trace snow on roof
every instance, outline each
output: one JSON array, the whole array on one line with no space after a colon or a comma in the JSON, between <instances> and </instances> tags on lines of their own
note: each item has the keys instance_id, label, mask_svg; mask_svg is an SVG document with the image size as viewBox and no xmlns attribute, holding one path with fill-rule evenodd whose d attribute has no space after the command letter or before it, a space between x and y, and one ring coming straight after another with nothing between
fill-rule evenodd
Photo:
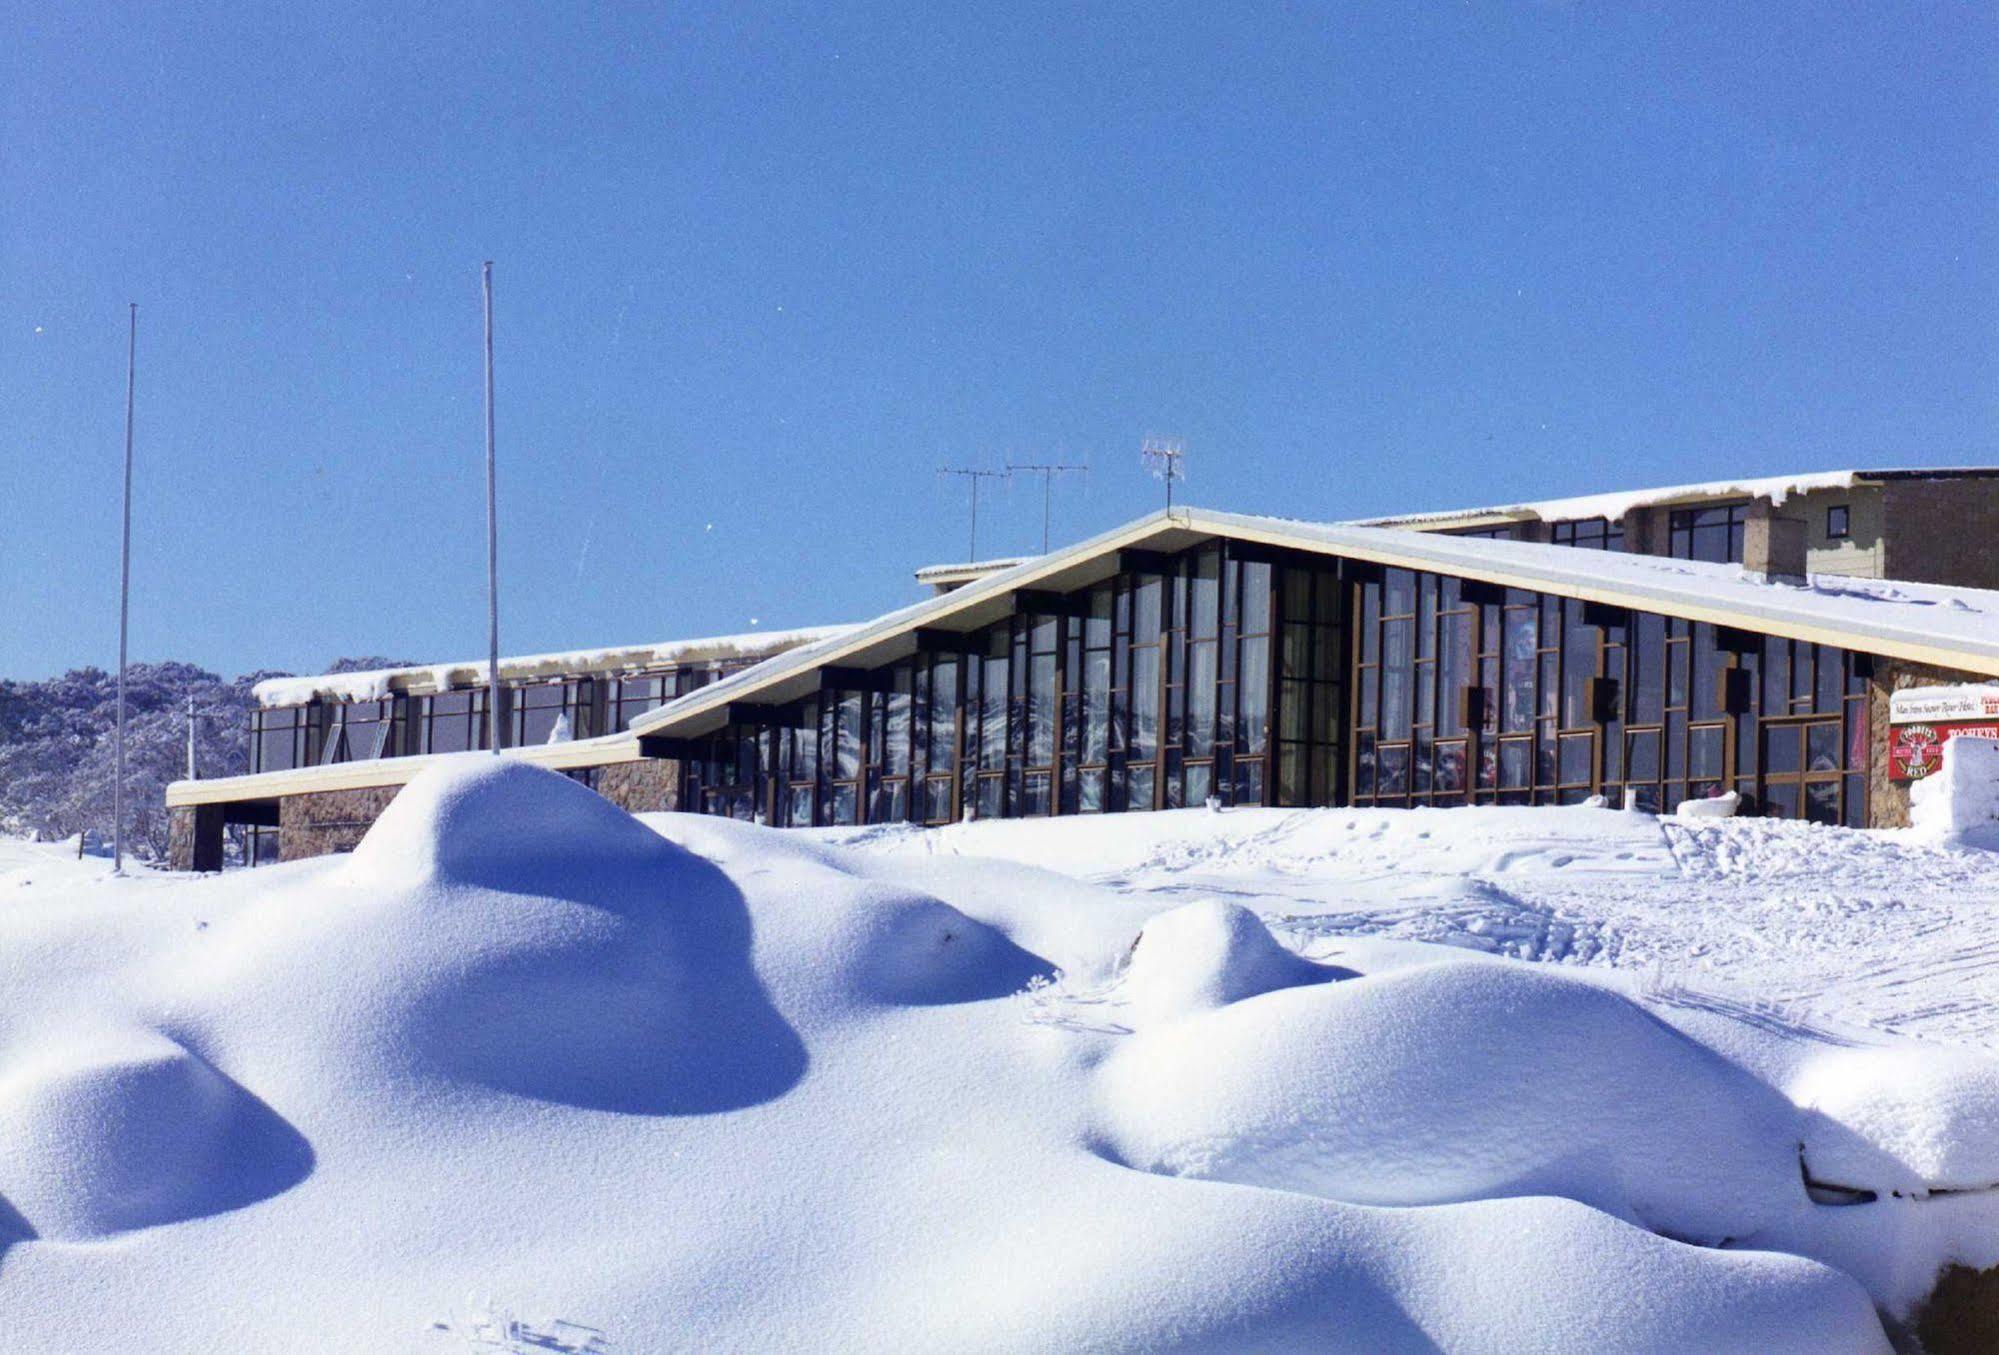
<instances>
[{"instance_id":1,"label":"snow on roof","mask_svg":"<svg viewBox=\"0 0 1999 1355\"><path fill-rule=\"evenodd\" d=\"M1792 495L1831 489L1851 489L1855 484L1883 478L1945 478L1964 475L1992 475L1998 472L1988 467L1912 470L1843 470L1760 478L1725 480L1595 494L1457 510L1404 514L1357 520L1351 526L1418 526L1472 519L1503 521L1560 521L1603 517L1614 522L1636 508L1689 501L1768 497L1778 505Z\"/></svg>"},{"instance_id":2,"label":"snow on roof","mask_svg":"<svg viewBox=\"0 0 1999 1355\"><path fill-rule=\"evenodd\" d=\"M747 633L501 658L500 668L503 679L564 674L636 671L672 664L770 654L843 633L852 626L831 626ZM484 682L487 666L485 659L390 669L266 679L253 688L255 699L264 707L299 705L316 698L349 701L379 700L395 691L432 691Z\"/></svg>"},{"instance_id":3,"label":"snow on roof","mask_svg":"<svg viewBox=\"0 0 1999 1355\"><path fill-rule=\"evenodd\" d=\"M1805 633L1855 648L1999 674L1999 592L1902 581L1814 575L1806 587L1762 581L1745 574L1743 567L1558 545L1412 532L1379 526L1319 523L1192 509L1159 513L916 603L722 679L638 719L633 732L659 734L696 728L698 718L826 662L865 655L867 649L1024 587L1046 586L1046 580L1152 538L1234 537L1481 579L1786 635Z\"/></svg>"},{"instance_id":4,"label":"snow on roof","mask_svg":"<svg viewBox=\"0 0 1999 1355\"><path fill-rule=\"evenodd\" d=\"M1516 575L1554 591L1581 596L1609 591L1672 614L1692 607L1726 611L1751 630L1761 623L1814 627L1846 634L1857 648L1881 642L1944 647L1986 659L1999 673L1999 591L1902 581L1815 574L1805 587L1760 581L1739 566L1529 542L1408 533L1380 527L1297 522L1204 511L1200 524L1226 534L1231 527L1252 530L1278 528L1293 538L1360 550L1362 559L1387 551L1410 560L1412 567L1482 576L1496 571Z\"/></svg>"},{"instance_id":5,"label":"snow on roof","mask_svg":"<svg viewBox=\"0 0 1999 1355\"><path fill-rule=\"evenodd\" d=\"M977 561L933 564L916 569L914 577L920 582L927 583L958 578L979 577L1018 565L1033 557L1008 557Z\"/></svg>"}]
</instances>

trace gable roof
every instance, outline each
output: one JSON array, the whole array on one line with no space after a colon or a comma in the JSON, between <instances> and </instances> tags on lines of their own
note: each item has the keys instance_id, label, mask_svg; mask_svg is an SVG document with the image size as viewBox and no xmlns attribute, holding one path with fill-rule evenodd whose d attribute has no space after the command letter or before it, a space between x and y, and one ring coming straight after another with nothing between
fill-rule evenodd
<instances>
[{"instance_id":1,"label":"gable roof","mask_svg":"<svg viewBox=\"0 0 1999 1355\"><path fill-rule=\"evenodd\" d=\"M914 653L918 629L971 632L1010 613L1016 590L1071 592L1115 574L1121 549L1175 551L1221 537L1314 554L1446 574L1975 672L1999 676L1999 592L1934 585L1820 576L1804 587L1755 581L1741 567L1535 543L1426 534L1391 528L1319 523L1179 508L1143 518L867 622L842 634L792 650L682 697L633 722L633 734L696 737L722 727L731 702L787 703L818 691L817 671L828 664L875 668Z\"/></svg>"}]
</instances>

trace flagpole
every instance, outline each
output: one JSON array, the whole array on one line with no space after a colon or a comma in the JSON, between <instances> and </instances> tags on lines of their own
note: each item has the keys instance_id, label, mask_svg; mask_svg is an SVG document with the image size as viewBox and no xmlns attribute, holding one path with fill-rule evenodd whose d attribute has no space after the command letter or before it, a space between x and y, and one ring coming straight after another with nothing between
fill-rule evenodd
<instances>
[{"instance_id":1,"label":"flagpole","mask_svg":"<svg viewBox=\"0 0 1999 1355\"><path fill-rule=\"evenodd\" d=\"M123 834L125 817L127 672L128 660L129 602L136 359L136 302L129 305L127 404L123 480L123 518L121 552L121 579L118 669L116 687L114 809L113 841L114 849L114 875L123 875Z\"/></svg>"},{"instance_id":2,"label":"flagpole","mask_svg":"<svg viewBox=\"0 0 1999 1355\"><path fill-rule=\"evenodd\" d=\"M496 756L500 752L502 740L498 596L496 467L494 421L492 263L486 260L482 270L484 302L485 394L484 410L486 457L489 635L488 729L490 748Z\"/></svg>"}]
</instances>

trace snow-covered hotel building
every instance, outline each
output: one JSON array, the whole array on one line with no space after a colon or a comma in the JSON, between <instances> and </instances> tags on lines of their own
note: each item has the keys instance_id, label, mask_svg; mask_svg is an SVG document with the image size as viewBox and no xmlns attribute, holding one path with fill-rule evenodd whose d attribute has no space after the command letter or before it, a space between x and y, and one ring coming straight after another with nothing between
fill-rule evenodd
<instances>
[{"instance_id":1,"label":"snow-covered hotel building","mask_svg":"<svg viewBox=\"0 0 1999 1355\"><path fill-rule=\"evenodd\" d=\"M1361 523L1310 523L1191 509L1155 514L1041 557L923 571L934 595L861 626L503 661L507 753L564 771L633 811L680 809L799 826L1136 811L1202 805L1415 805L1575 803L1596 794L1651 809L1734 790L1747 812L1880 827L1906 822L1909 758L1891 756L1896 690L1999 678L1999 592L1988 592L1999 538L1999 470L1854 472L1659 490ZM176 866L217 868L226 824L250 825L260 860L346 849L430 756L484 746L484 663L275 681L260 688L251 774L171 786Z\"/></svg>"}]
</instances>

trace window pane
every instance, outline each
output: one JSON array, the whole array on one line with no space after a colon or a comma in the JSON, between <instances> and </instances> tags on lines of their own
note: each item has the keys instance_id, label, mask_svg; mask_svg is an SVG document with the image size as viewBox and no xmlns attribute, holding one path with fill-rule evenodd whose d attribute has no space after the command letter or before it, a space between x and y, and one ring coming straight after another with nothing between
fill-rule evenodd
<instances>
[{"instance_id":1,"label":"window pane","mask_svg":"<svg viewBox=\"0 0 1999 1355\"><path fill-rule=\"evenodd\" d=\"M1805 767L1812 772L1842 771L1840 758L1840 730L1837 722L1821 722L1807 726L1806 738Z\"/></svg>"},{"instance_id":2,"label":"window pane","mask_svg":"<svg viewBox=\"0 0 1999 1355\"><path fill-rule=\"evenodd\" d=\"M1719 726L1700 726L1689 730L1689 775L1695 779L1710 780L1723 776L1724 728Z\"/></svg>"},{"instance_id":3,"label":"window pane","mask_svg":"<svg viewBox=\"0 0 1999 1355\"><path fill-rule=\"evenodd\" d=\"M1131 754L1134 759L1147 760L1156 755L1159 720L1159 652L1156 646L1133 650L1133 684L1130 698L1131 710Z\"/></svg>"},{"instance_id":4,"label":"window pane","mask_svg":"<svg viewBox=\"0 0 1999 1355\"><path fill-rule=\"evenodd\" d=\"M1159 637L1161 626L1161 597L1162 581L1158 575L1142 575L1134 589L1133 600L1133 644L1144 645L1156 642Z\"/></svg>"},{"instance_id":5,"label":"window pane","mask_svg":"<svg viewBox=\"0 0 1999 1355\"><path fill-rule=\"evenodd\" d=\"M1378 746L1376 754L1376 794L1381 797L1400 797L1406 795L1409 785L1411 750L1407 744Z\"/></svg>"},{"instance_id":6,"label":"window pane","mask_svg":"<svg viewBox=\"0 0 1999 1355\"><path fill-rule=\"evenodd\" d=\"M835 753L833 775L842 780L858 777L861 759L862 697L857 693L846 693L840 696L835 709ZM839 819L843 824L851 820Z\"/></svg>"},{"instance_id":7,"label":"window pane","mask_svg":"<svg viewBox=\"0 0 1999 1355\"><path fill-rule=\"evenodd\" d=\"M933 823L950 822L954 817L951 794L952 784L949 777L926 778L924 785L924 817L926 822Z\"/></svg>"},{"instance_id":8,"label":"window pane","mask_svg":"<svg viewBox=\"0 0 1999 1355\"><path fill-rule=\"evenodd\" d=\"M928 767L931 772L951 771L957 767L957 737L956 724L959 706L958 663L954 657L935 660L931 669L930 714L928 742Z\"/></svg>"},{"instance_id":9,"label":"window pane","mask_svg":"<svg viewBox=\"0 0 1999 1355\"><path fill-rule=\"evenodd\" d=\"M1191 757L1204 757L1212 755L1216 700L1216 670L1218 643L1211 641L1200 641L1190 645L1189 654L1187 727L1185 741L1186 754Z\"/></svg>"},{"instance_id":10,"label":"window pane","mask_svg":"<svg viewBox=\"0 0 1999 1355\"><path fill-rule=\"evenodd\" d=\"M1461 742L1448 742L1435 745L1434 784L1439 795L1462 792L1466 787L1466 745Z\"/></svg>"},{"instance_id":11,"label":"window pane","mask_svg":"<svg viewBox=\"0 0 1999 1355\"><path fill-rule=\"evenodd\" d=\"M1504 612L1504 695L1502 701L1502 728L1510 733L1529 728L1536 712L1534 686L1537 658L1537 615L1531 608L1510 608Z\"/></svg>"},{"instance_id":12,"label":"window pane","mask_svg":"<svg viewBox=\"0 0 1999 1355\"><path fill-rule=\"evenodd\" d=\"M891 775L906 775L910 769L911 745L911 696L909 690L909 674L905 671L896 674L897 689L887 695L886 706L887 711L884 755L885 770Z\"/></svg>"},{"instance_id":13,"label":"window pane","mask_svg":"<svg viewBox=\"0 0 1999 1355\"><path fill-rule=\"evenodd\" d=\"M1129 769L1127 804L1130 810L1151 810L1155 803L1155 772L1151 765L1134 765Z\"/></svg>"},{"instance_id":14,"label":"window pane","mask_svg":"<svg viewBox=\"0 0 1999 1355\"><path fill-rule=\"evenodd\" d=\"M1189 805L1202 805L1212 792L1212 763L1189 763L1185 769L1186 790L1185 795L1185 803Z\"/></svg>"},{"instance_id":15,"label":"window pane","mask_svg":"<svg viewBox=\"0 0 1999 1355\"><path fill-rule=\"evenodd\" d=\"M1254 637L1242 641L1240 645L1240 676L1239 687L1243 746L1249 753L1261 753L1267 748L1269 709L1268 638Z\"/></svg>"},{"instance_id":16,"label":"window pane","mask_svg":"<svg viewBox=\"0 0 1999 1355\"><path fill-rule=\"evenodd\" d=\"M1194 574L1191 583L1191 604L1190 631L1195 638L1214 638L1218 633L1219 620L1218 605L1218 580L1219 554L1215 549L1203 550L1196 558Z\"/></svg>"},{"instance_id":17,"label":"window pane","mask_svg":"<svg viewBox=\"0 0 1999 1355\"><path fill-rule=\"evenodd\" d=\"M1269 629L1270 609L1271 566L1261 562L1248 562L1243 565L1241 574L1242 610L1240 629L1245 634L1263 633Z\"/></svg>"},{"instance_id":18,"label":"window pane","mask_svg":"<svg viewBox=\"0 0 1999 1355\"><path fill-rule=\"evenodd\" d=\"M1380 725L1384 738L1397 739L1408 737L1411 722L1410 705L1410 686L1413 660L1411 622L1403 620L1382 623L1383 653Z\"/></svg>"},{"instance_id":19,"label":"window pane","mask_svg":"<svg viewBox=\"0 0 1999 1355\"><path fill-rule=\"evenodd\" d=\"M1594 737L1587 734L1561 736L1559 743L1559 781L1565 785L1586 785L1592 780L1594 745Z\"/></svg>"},{"instance_id":20,"label":"window pane","mask_svg":"<svg viewBox=\"0 0 1999 1355\"><path fill-rule=\"evenodd\" d=\"M1765 774L1794 774L1800 770L1800 732L1796 726L1774 726L1766 729L1764 770Z\"/></svg>"}]
</instances>

